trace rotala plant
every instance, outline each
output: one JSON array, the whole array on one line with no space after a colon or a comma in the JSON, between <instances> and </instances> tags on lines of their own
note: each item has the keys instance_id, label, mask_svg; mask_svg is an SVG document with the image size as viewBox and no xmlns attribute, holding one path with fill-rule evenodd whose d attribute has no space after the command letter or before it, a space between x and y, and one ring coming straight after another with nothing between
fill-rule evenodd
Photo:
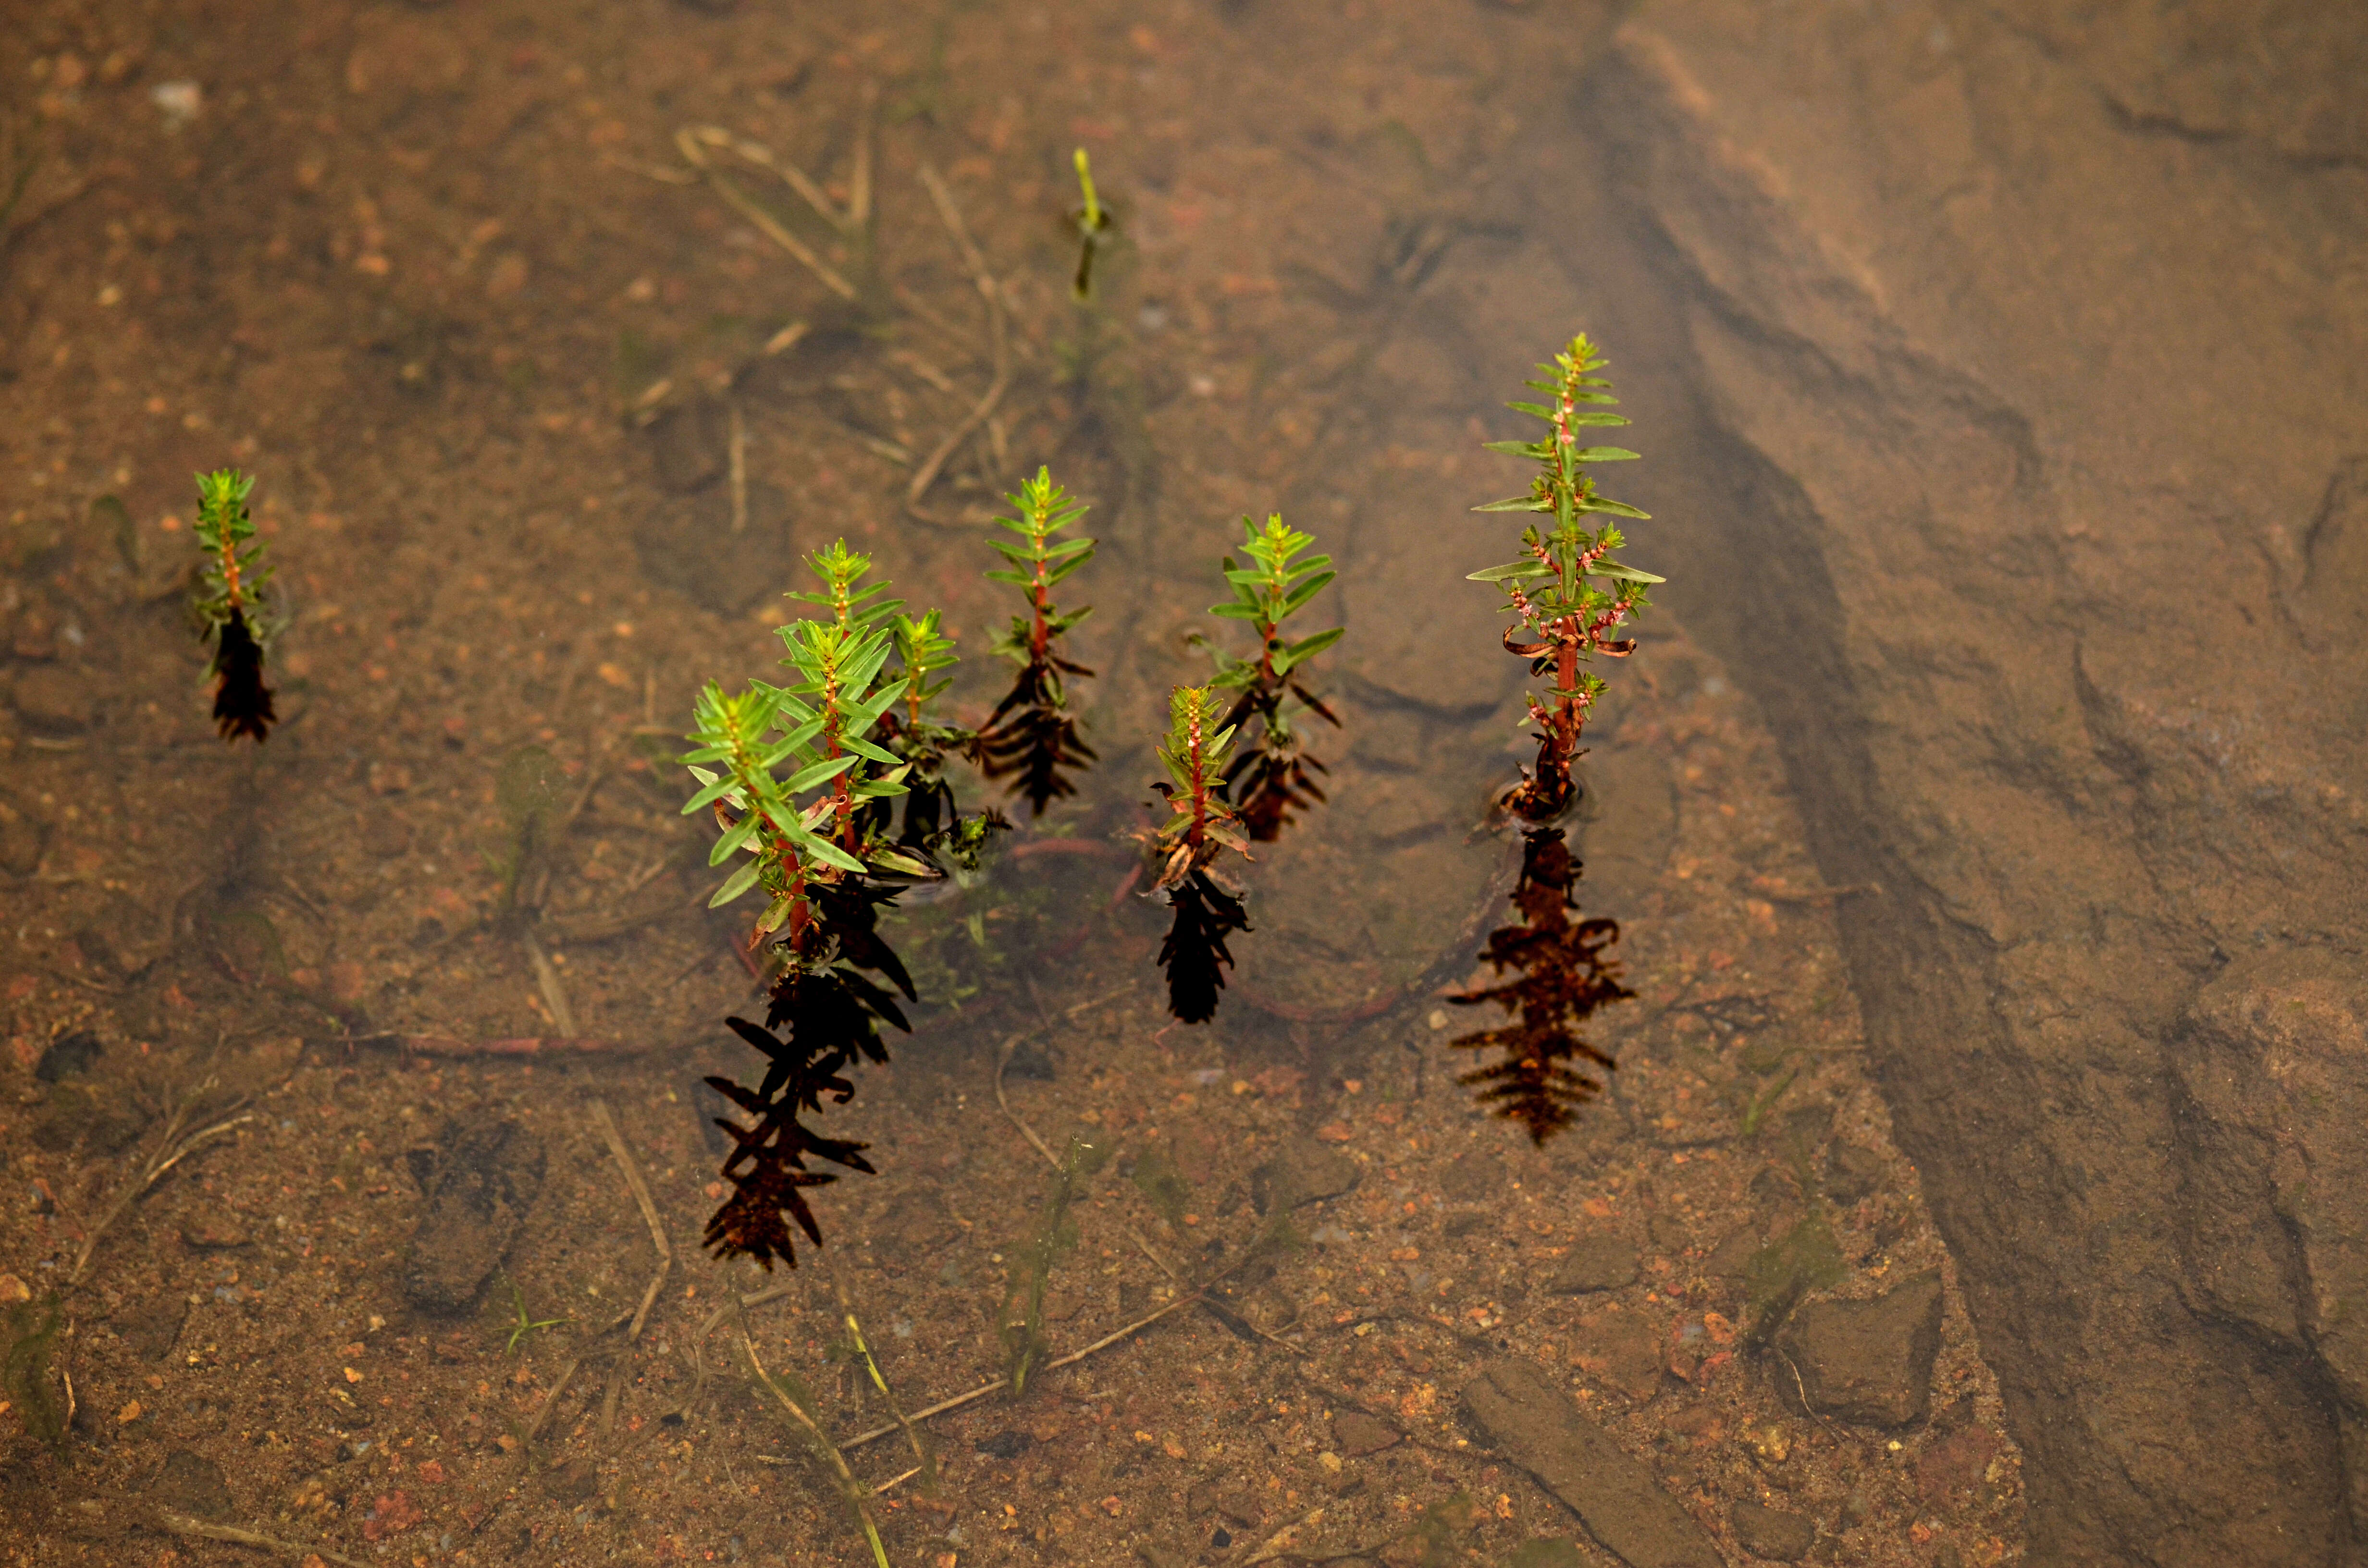
<instances>
[{"instance_id":1,"label":"rotala plant","mask_svg":"<svg viewBox=\"0 0 2368 1568\"><path fill-rule=\"evenodd\" d=\"M1537 763L1504 798L1508 811L1533 825L1524 829L1522 868L1511 900L1522 921L1493 932L1480 956L1505 982L1452 997L1459 1004L1498 1003L1513 1016L1508 1024L1454 1040L1456 1048L1508 1053L1461 1076L1497 1114L1522 1123L1537 1144L1565 1128L1602 1085L1572 1062L1612 1069L1614 1059L1580 1038L1578 1028L1600 1007L1633 996L1603 952L1619 936L1612 920L1574 920L1580 868L1554 820L1567 812L1577 793L1569 773L1589 710L1605 686L1588 666L1595 656L1626 657L1634 643L1611 635L1647 603L1645 588L1664 579L1611 559L1626 541L1611 519L1590 529L1587 517L1645 519L1644 511L1598 494L1587 464L1637 458L1624 448L1578 446L1580 428L1628 423L1605 406L1615 403L1594 345L1581 333L1529 384L1553 401L1508 405L1549 425L1543 440L1487 442L1487 449L1528 457L1539 465L1529 493L1475 509L1547 514L1552 529L1524 528L1522 558L1471 575L1502 586L1517 623L1503 635L1507 650L1530 661L1532 676L1552 676L1549 694L1529 693L1525 721L1538 727Z\"/></svg>"},{"instance_id":2,"label":"rotala plant","mask_svg":"<svg viewBox=\"0 0 2368 1568\"><path fill-rule=\"evenodd\" d=\"M735 1017L727 1025L768 1061L754 1090L720 1076L707 1081L754 1122L720 1121L736 1143L722 1172L734 1189L708 1224L706 1243L720 1254L795 1264L790 1221L818 1244L820 1233L803 1191L837 1178L808 1167L809 1157L870 1173L860 1142L820 1138L797 1119L819 1112L824 1095L842 1104L854 1091L844 1071L858 1060L887 1061L882 1024L910 1031L896 997L916 999L905 968L877 930L878 913L904 885L938 875L927 831L917 850L889 838L886 806L907 791L915 763L881 744L876 733L895 711L907 736L927 733L928 672L951 661L951 644L898 633L936 620L888 622L903 606L860 585L871 561L839 543L809 558L823 591L793 597L822 607L831 619L800 620L780 629L795 681L780 688L758 681L734 695L712 682L699 697L687 764L701 786L684 811L712 810L722 831L710 863L739 860L711 902L717 906L760 888L768 900L755 924L758 937L772 937L775 963L764 1026ZM888 668L901 646L907 657L901 674Z\"/></svg>"},{"instance_id":3,"label":"rotala plant","mask_svg":"<svg viewBox=\"0 0 2368 1568\"><path fill-rule=\"evenodd\" d=\"M233 469L199 474L199 507L195 534L206 555L201 587L194 607L205 638L211 639L215 648L207 676L216 684L211 713L225 742L245 734L260 744L277 721L273 690L263 682L266 645L274 631L263 605L272 576L245 504L255 479Z\"/></svg>"},{"instance_id":4,"label":"rotala plant","mask_svg":"<svg viewBox=\"0 0 2368 1568\"><path fill-rule=\"evenodd\" d=\"M1497 584L1504 589L1516 623L1503 637L1506 650L1531 661L1532 676L1551 676L1549 694L1530 693L1525 722L1537 726L1537 765L1506 798L1507 808L1528 822L1547 822L1565 812L1576 797L1570 771L1589 710L1604 686L1587 666L1597 654L1620 658L1633 652L1633 641L1611 636L1634 613L1646 607L1645 586L1665 580L1611 559L1626 541L1612 520L1588 528L1586 517L1646 519L1647 513L1596 494L1587 464L1636 459L1639 454L1619 447L1579 447L1580 427L1627 425L1627 419L1601 406L1616 403L1608 381L1590 374L1605 364L1583 333L1526 385L1549 395L1550 403L1514 402L1508 407L1545 421L1549 431L1541 440L1488 442L1486 449L1531 458L1539 466L1528 493L1474 508L1482 512L1519 511L1550 516L1552 528L1526 528L1520 560L1470 574L1472 580Z\"/></svg>"},{"instance_id":5,"label":"rotala plant","mask_svg":"<svg viewBox=\"0 0 2368 1568\"><path fill-rule=\"evenodd\" d=\"M1250 930L1238 890L1229 887L1214 873L1214 864L1224 850L1248 857L1247 839L1225 795L1224 769L1235 730L1224 722L1224 701L1209 687L1178 687L1171 693L1169 732L1157 753L1168 777L1151 785L1166 799L1171 817L1148 838L1155 865L1154 886L1175 913L1157 958L1168 982L1170 1012L1183 1023L1203 1023L1214 1015L1225 969L1233 962L1225 939L1232 932Z\"/></svg>"},{"instance_id":6,"label":"rotala plant","mask_svg":"<svg viewBox=\"0 0 2368 1568\"><path fill-rule=\"evenodd\" d=\"M1006 498L1017 515L996 521L1019 539L991 540L1008 564L985 575L1022 589L1028 606L994 642L993 650L1019 666L1014 683L976 737L973 753L989 780L1009 779L1011 793L1028 799L1033 814L1040 817L1052 801L1076 793L1068 774L1091 764L1097 755L1081 741L1066 700L1064 676L1089 676L1094 672L1066 658L1061 650L1064 635L1090 614L1090 606L1063 613L1053 601L1053 589L1092 559L1096 540L1085 537L1056 538L1083 517L1088 507L1074 499L1042 469Z\"/></svg>"},{"instance_id":7,"label":"rotala plant","mask_svg":"<svg viewBox=\"0 0 2368 1568\"><path fill-rule=\"evenodd\" d=\"M1600 1093L1601 1083L1569 1065L1576 1061L1611 1069L1614 1060L1580 1038L1578 1028L1600 1006L1635 994L1620 983L1620 966L1604 959L1602 950L1618 938L1618 924L1607 919L1573 920L1580 869L1559 829L1533 828L1525 831L1522 867L1511 901L1522 922L1493 931L1480 956L1499 976L1518 972L1512 981L1449 996L1456 1004L1498 1003L1513 1016L1500 1028L1458 1037L1452 1044L1463 1050L1503 1049L1506 1057L1461 1075L1460 1083L1479 1088L1478 1099L1499 1116L1523 1123L1535 1145L1571 1124L1577 1108Z\"/></svg>"},{"instance_id":8,"label":"rotala plant","mask_svg":"<svg viewBox=\"0 0 2368 1568\"><path fill-rule=\"evenodd\" d=\"M1329 771L1320 760L1304 753L1289 714L1294 707L1338 726L1338 717L1303 684L1298 673L1308 661L1338 641L1344 629L1336 627L1294 640L1284 637L1281 624L1336 578L1328 554L1295 559L1314 542L1314 536L1291 529L1274 514L1262 529L1244 517L1243 564L1224 557L1223 572L1235 597L1210 612L1218 618L1249 621L1260 641L1254 657L1240 660L1212 646L1219 668L1212 689L1238 693L1224 720L1224 728L1237 732L1256 720L1257 743L1244 745L1224 769L1224 781L1251 840L1270 843L1292 819L1291 812L1326 799L1313 775Z\"/></svg>"}]
</instances>

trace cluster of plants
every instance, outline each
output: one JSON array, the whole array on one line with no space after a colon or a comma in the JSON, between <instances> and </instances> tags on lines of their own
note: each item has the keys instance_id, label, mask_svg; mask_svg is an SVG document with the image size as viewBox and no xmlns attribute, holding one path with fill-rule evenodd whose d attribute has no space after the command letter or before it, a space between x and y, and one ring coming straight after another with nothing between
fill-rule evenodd
<instances>
[{"instance_id":1,"label":"cluster of plants","mask_svg":"<svg viewBox=\"0 0 2368 1568\"><path fill-rule=\"evenodd\" d=\"M1099 758L1082 736L1072 687L1094 673L1067 653L1068 636L1091 612L1061 590L1093 558L1096 541L1076 529L1089 509L1041 469L1011 494L992 545L1003 561L985 576L1018 590L1024 603L990 645L1014 670L1009 688L975 730L939 713L958 654L936 608L913 616L843 540L807 558L819 587L788 596L812 612L780 628L787 681L701 691L685 761L700 784L684 811L712 812L719 831L710 863L731 868L712 903L764 894L754 933L767 957L765 1017L726 1022L765 1062L753 1085L722 1075L709 1080L746 1119L723 1123L734 1143L722 1171L733 1189L708 1224L707 1244L720 1254L794 1264L794 1230L820 1242L809 1190L871 1166L861 1142L822 1136L808 1120L852 1096L857 1064L888 1060L887 1030L908 1032L918 989L880 925L906 891L974 870L1009 821L991 805L962 805L949 765L963 761L1040 819ZM1634 651L1622 631L1660 578L1622 562L1619 521L1645 515L1597 491L1590 466L1636 457L1623 448L1579 445L1582 429L1622 424L1593 344L1578 335L1530 383L1545 400L1510 405L1547 426L1539 439L1487 444L1535 464L1529 492L1475 510L1531 514L1517 559L1471 574L1502 590L1512 622L1502 642L1543 684L1525 699L1538 753L1499 801L1523 832L1514 923L1493 933L1480 955L1500 979L1454 1000L1504 1007L1508 1021L1453 1042L1490 1057L1461 1080L1540 1142L1568 1124L1614 1062L1581 1033L1595 1010L1631 995L1607 955L1617 925L1577 917L1579 869L1562 825L1578 794L1572 772L1590 709L1605 687L1593 664ZM1206 682L1173 687L1158 757L1165 821L1143 831L1150 892L1170 913L1158 957L1174 1017L1193 1024L1212 1017L1250 914L1232 868L1324 800L1325 764L1305 748L1307 722L1340 721L1306 682L1308 665L1343 635L1339 627L1295 635L1286 627L1336 577L1330 559L1279 517L1244 522L1244 540L1220 568L1231 596L1211 614L1247 624L1257 641L1240 653L1201 637L1215 666Z\"/></svg>"},{"instance_id":2,"label":"cluster of plants","mask_svg":"<svg viewBox=\"0 0 2368 1568\"><path fill-rule=\"evenodd\" d=\"M780 629L789 679L700 692L684 760L700 786L683 810L712 813L718 831L710 863L730 869L712 903L765 895L753 932L764 955L768 1006L762 1022L734 1016L726 1026L766 1062L753 1085L719 1075L709 1081L746 1119L723 1123L734 1144L722 1172L733 1189L709 1222L707 1243L722 1255L794 1263L795 1231L820 1241L808 1191L837 1178L830 1168L871 1172L863 1143L820 1135L808 1119L853 1095L856 1064L888 1061L887 1030L907 1032L919 990L879 923L906 891L974 871L1009 822L994 805L963 806L948 768L963 761L1040 818L1099 758L1082 738L1072 687L1094 673L1068 655L1067 638L1091 607L1064 608L1057 592L1093 558L1095 540L1074 530L1088 510L1042 468L1010 494L993 543L1003 562L985 575L1017 589L1024 603L990 646L1014 667L1010 687L975 730L947 720L939 707L959 658L939 609L913 615L871 575L872 560L839 542L807 558L819 587L788 596L812 610ZM1333 579L1327 557L1302 558L1312 540L1275 519L1246 527L1245 565L1224 562L1234 596L1216 614L1251 622L1260 641L1246 658L1219 650L1211 683L1175 689L1161 761L1169 821L1143 835L1153 857L1151 890L1171 911L1160 958L1176 1017L1191 1024L1212 1017L1232 956L1226 938L1248 928L1240 889L1216 865L1224 853L1244 856L1322 797L1291 716L1304 710L1338 721L1304 683L1306 663L1338 639L1338 628L1291 640L1281 626Z\"/></svg>"}]
</instances>

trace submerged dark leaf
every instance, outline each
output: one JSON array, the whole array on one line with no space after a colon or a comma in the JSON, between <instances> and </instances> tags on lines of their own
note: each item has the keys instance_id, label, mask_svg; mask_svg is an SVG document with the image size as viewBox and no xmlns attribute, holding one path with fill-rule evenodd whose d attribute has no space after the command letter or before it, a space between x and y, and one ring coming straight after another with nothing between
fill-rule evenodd
<instances>
[{"instance_id":1,"label":"submerged dark leaf","mask_svg":"<svg viewBox=\"0 0 2368 1568\"><path fill-rule=\"evenodd\" d=\"M1250 931L1241 902L1220 888L1204 871L1190 872L1168 894L1175 916L1158 954L1158 961L1168 979L1170 1013L1185 1023L1204 1023L1213 1016L1224 983L1223 969L1233 966L1225 937L1235 931Z\"/></svg>"},{"instance_id":2,"label":"submerged dark leaf","mask_svg":"<svg viewBox=\"0 0 2368 1568\"><path fill-rule=\"evenodd\" d=\"M1600 1094L1601 1081L1569 1064L1573 1061L1611 1070L1614 1059L1579 1038L1577 1029L1601 1006L1635 994L1619 982L1620 967L1602 953L1618 937L1618 924L1607 919L1572 920L1580 869L1559 830L1531 829L1525 834L1522 870L1512 901L1523 922L1493 931L1480 955L1499 976L1517 971L1517 980L1449 997L1457 1004L1497 1003L1513 1016L1507 1025L1457 1038L1452 1045L1472 1051L1502 1050L1507 1055L1462 1075L1458 1081L1479 1090L1477 1099L1499 1117L1522 1122L1536 1145L1572 1123L1578 1108Z\"/></svg>"},{"instance_id":3,"label":"submerged dark leaf","mask_svg":"<svg viewBox=\"0 0 2368 1568\"><path fill-rule=\"evenodd\" d=\"M1032 815L1041 816L1052 800L1075 795L1075 784L1068 776L1096 762L1098 755L1078 737L1076 718L1067 710L1059 672L1092 673L1064 661L1046 660L1027 664L973 744L973 755L983 774L990 780L1012 779L1011 792L1030 801Z\"/></svg>"},{"instance_id":4,"label":"submerged dark leaf","mask_svg":"<svg viewBox=\"0 0 2368 1568\"><path fill-rule=\"evenodd\" d=\"M212 714L222 737L227 741L246 734L259 743L266 739L270 726L277 722L273 690L263 683L264 651L247 624L244 613L233 608L219 629L213 669L217 681Z\"/></svg>"}]
</instances>

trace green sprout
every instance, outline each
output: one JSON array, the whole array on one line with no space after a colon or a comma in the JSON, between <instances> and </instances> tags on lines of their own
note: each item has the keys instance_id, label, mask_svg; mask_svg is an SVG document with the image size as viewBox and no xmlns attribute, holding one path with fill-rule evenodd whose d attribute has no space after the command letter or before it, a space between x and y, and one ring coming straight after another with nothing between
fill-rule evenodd
<instances>
[{"instance_id":1,"label":"green sprout","mask_svg":"<svg viewBox=\"0 0 2368 1568\"><path fill-rule=\"evenodd\" d=\"M1089 298L1093 259L1106 232L1113 226L1112 216L1101 204L1092 177L1087 153L1081 145L1074 151L1074 163L1081 189L1083 207L1074 217L1081 244L1081 254L1073 286L1076 298L1082 302Z\"/></svg>"},{"instance_id":2,"label":"green sprout","mask_svg":"<svg viewBox=\"0 0 2368 1568\"><path fill-rule=\"evenodd\" d=\"M530 1316L522 1290L516 1281L505 1277L513 1299L514 1316L508 1325L509 1333L504 1354L514 1354L521 1341L530 1334L550 1329L573 1321L564 1316L543 1320L533 1320Z\"/></svg>"}]
</instances>

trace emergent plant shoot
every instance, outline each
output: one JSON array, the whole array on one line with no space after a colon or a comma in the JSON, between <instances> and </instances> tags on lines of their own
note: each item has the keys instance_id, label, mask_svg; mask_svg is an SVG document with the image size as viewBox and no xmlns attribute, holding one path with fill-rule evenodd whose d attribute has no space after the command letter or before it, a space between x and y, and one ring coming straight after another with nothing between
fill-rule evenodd
<instances>
[{"instance_id":1,"label":"emergent plant shoot","mask_svg":"<svg viewBox=\"0 0 2368 1568\"><path fill-rule=\"evenodd\" d=\"M1292 818L1292 812L1326 799L1312 775L1329 772L1320 760L1303 752L1289 716L1292 707L1310 711L1338 728L1338 717L1303 684L1297 671L1344 634L1338 626L1292 641L1282 635L1281 624L1336 578L1328 554L1293 561L1315 539L1285 527L1280 515L1272 515L1262 530L1244 517L1246 566L1225 556L1223 570L1235 597L1211 609L1215 617L1250 621L1260 640L1257 655L1245 661L1212 647L1220 669L1211 687L1239 694L1224 718L1224 728L1238 732L1253 719L1258 722L1258 744L1242 749L1225 767L1224 782L1252 841L1271 842Z\"/></svg>"},{"instance_id":2,"label":"emergent plant shoot","mask_svg":"<svg viewBox=\"0 0 2368 1568\"><path fill-rule=\"evenodd\" d=\"M1212 1017L1231 957L1225 939L1233 932L1249 930L1239 893L1213 875L1214 861L1226 849L1248 858L1247 840L1224 792L1224 767L1235 731L1223 722L1224 701L1209 687L1178 687L1171 693L1169 731L1158 755L1169 777L1151 784L1167 800L1171 819L1148 838L1154 860L1154 886L1175 912L1157 960L1168 979L1170 1012L1183 1023L1201 1023Z\"/></svg>"},{"instance_id":3,"label":"emergent plant shoot","mask_svg":"<svg viewBox=\"0 0 2368 1568\"><path fill-rule=\"evenodd\" d=\"M1506 650L1530 660L1532 676L1552 676L1550 694L1530 693L1525 720L1538 727L1538 764L1508 796L1507 807L1528 822L1547 822L1565 812L1576 796L1569 772L1590 707L1603 689L1603 681L1583 666L1596 655L1624 657L1634 642L1610 635L1647 603L1644 589L1665 579L1610 559L1626 541L1613 522L1590 530L1581 523L1588 514L1643 520L1648 514L1596 494L1588 463L1634 460L1639 454L1618 447L1578 447L1579 426L1627 425L1626 418L1598 406L1615 403L1608 381L1589 374L1605 364L1582 333L1527 385L1551 395L1551 403L1514 403L1507 406L1545 421L1551 428L1540 441L1489 441L1486 449L1531 458L1540 465L1529 493L1474 508L1481 512L1517 511L1551 515L1550 533L1532 526L1522 532L1523 558L1471 574L1471 579L1502 586L1517 623L1503 637Z\"/></svg>"},{"instance_id":4,"label":"emergent plant shoot","mask_svg":"<svg viewBox=\"0 0 2368 1568\"><path fill-rule=\"evenodd\" d=\"M260 744L277 721L272 690L263 681L266 644L278 628L268 619L263 600L274 573L264 557L245 501L256 481L235 469L199 474L199 509L194 533L206 554L202 585L194 607L203 636L215 643L208 676L216 685L211 714L224 741L246 734Z\"/></svg>"},{"instance_id":5,"label":"emergent plant shoot","mask_svg":"<svg viewBox=\"0 0 2368 1568\"><path fill-rule=\"evenodd\" d=\"M1095 761L1095 753L1078 739L1075 717L1067 710L1064 675L1090 676L1093 672L1062 655L1062 638L1090 613L1090 606L1064 613L1053 603L1052 589L1091 560L1096 541L1085 538L1055 539L1082 517L1088 507L1074 500L1042 469L1006 498L1018 515L995 520L1019 539L991 540L1009 565L985 574L988 579L1019 586L1028 597L1028 613L1014 617L1008 631L996 637L992 650L1018 665L1019 674L976 738L973 755L989 780L1012 779L1011 792L1028 798L1033 815L1041 816L1051 801L1075 794L1075 785L1066 775Z\"/></svg>"}]
</instances>

